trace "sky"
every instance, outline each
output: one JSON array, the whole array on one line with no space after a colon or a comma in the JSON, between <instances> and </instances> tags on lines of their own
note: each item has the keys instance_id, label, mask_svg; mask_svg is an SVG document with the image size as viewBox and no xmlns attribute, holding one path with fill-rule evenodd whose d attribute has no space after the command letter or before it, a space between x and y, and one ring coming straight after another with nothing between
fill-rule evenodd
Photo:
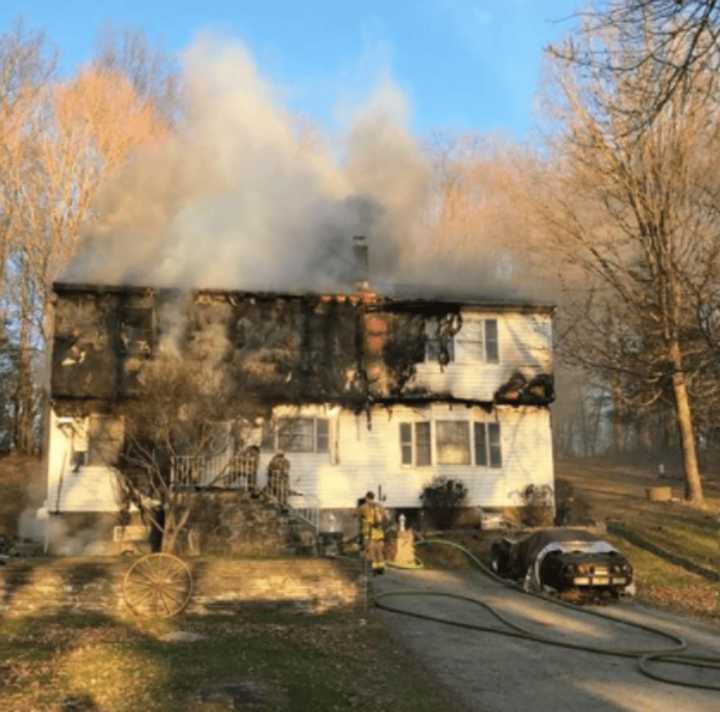
<instances>
[{"instance_id":1,"label":"sky","mask_svg":"<svg viewBox=\"0 0 720 712\"><path fill-rule=\"evenodd\" d=\"M412 127L418 134L429 135L436 131L472 131L503 134L520 141L531 140L545 46L569 31L578 0L367 0L352 2L340 0L201 0L1 0L0 5L0 32L8 30L19 17L30 29L44 30L59 50L61 73L67 75L91 58L100 32L108 26L140 28L167 52L180 54L200 32L243 42L254 55L261 72L273 80L289 107L330 128L341 119L344 106L352 106L379 81L390 77L408 97L412 113Z\"/></svg>"}]
</instances>

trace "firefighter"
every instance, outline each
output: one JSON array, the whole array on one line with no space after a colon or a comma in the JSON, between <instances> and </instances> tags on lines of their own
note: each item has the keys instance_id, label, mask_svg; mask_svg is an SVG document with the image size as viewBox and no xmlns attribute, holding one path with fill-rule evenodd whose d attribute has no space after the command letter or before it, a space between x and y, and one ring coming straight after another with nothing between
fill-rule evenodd
<instances>
[{"instance_id":1,"label":"firefighter","mask_svg":"<svg viewBox=\"0 0 720 712\"><path fill-rule=\"evenodd\" d=\"M360 531L366 560L370 563L374 575L384 574L385 568L385 531L388 521L388 517L384 507L379 503L375 501L375 494L371 491L366 494L364 503L358 507L358 514L360 522Z\"/></svg>"},{"instance_id":2,"label":"firefighter","mask_svg":"<svg viewBox=\"0 0 720 712\"><path fill-rule=\"evenodd\" d=\"M286 507L289 491L289 481L290 463L283 453L279 452L273 456L268 465L268 473L267 480L269 493L275 497L282 507Z\"/></svg>"}]
</instances>

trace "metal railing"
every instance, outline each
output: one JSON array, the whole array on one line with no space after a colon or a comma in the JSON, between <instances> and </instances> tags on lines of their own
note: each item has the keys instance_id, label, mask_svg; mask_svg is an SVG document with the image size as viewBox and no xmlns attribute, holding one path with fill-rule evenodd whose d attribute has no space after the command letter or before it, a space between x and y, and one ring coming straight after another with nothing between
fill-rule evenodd
<instances>
[{"instance_id":1,"label":"metal railing","mask_svg":"<svg viewBox=\"0 0 720 712\"><path fill-rule=\"evenodd\" d=\"M291 492L288 501L289 509L292 515L314 529L315 534L319 534L320 522L320 510L319 499L315 496L295 492Z\"/></svg>"},{"instance_id":2,"label":"metal railing","mask_svg":"<svg viewBox=\"0 0 720 712\"><path fill-rule=\"evenodd\" d=\"M208 487L226 487L249 491L254 491L257 487L257 458L252 455L242 453L234 455L221 454L212 456L198 455L176 456L172 459L171 468L171 475L173 484L181 486Z\"/></svg>"},{"instance_id":3,"label":"metal railing","mask_svg":"<svg viewBox=\"0 0 720 712\"><path fill-rule=\"evenodd\" d=\"M257 458L251 453L243 453L235 455L224 454L211 456L199 455L177 456L172 459L171 473L173 485L184 487L224 487L253 492L257 491ZM264 492L282 508L286 509L289 516L304 523L318 533L320 525L320 509L319 500L316 496L297 492L291 488L287 476L270 476Z\"/></svg>"}]
</instances>

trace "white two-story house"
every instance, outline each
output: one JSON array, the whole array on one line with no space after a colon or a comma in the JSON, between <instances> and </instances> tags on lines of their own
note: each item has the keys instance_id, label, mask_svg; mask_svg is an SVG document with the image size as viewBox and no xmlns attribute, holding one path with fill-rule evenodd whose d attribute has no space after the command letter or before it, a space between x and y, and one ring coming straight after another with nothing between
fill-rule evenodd
<instances>
[{"instance_id":1,"label":"white two-story house","mask_svg":"<svg viewBox=\"0 0 720 712\"><path fill-rule=\"evenodd\" d=\"M489 509L520 506L527 485L553 485L550 405L554 397L552 379L552 306L522 301L469 298L420 298L421 291L374 293L365 284L361 290L330 294L255 293L238 291L198 290L182 296L182 359L207 358L192 351L207 330L222 334L223 352L217 360L236 386L238 403L249 396L266 405L265 414L234 448L260 447L257 486L263 487L269 458L281 451L289 458L291 489L316 503L321 512L321 525L351 511L368 489L378 493L389 508L418 508L423 487L438 474L464 481L468 491L467 507ZM48 424L48 487L44 513L86 523L94 517L111 517L119 508L116 470L98 444L114 437L120 447L123 437L123 401L142 397L142 368L155 357L169 326L163 315L179 300L177 291L147 288L56 284L51 396ZM171 328L178 330L178 308L174 308ZM221 455L208 453L208 462Z\"/></svg>"}]
</instances>

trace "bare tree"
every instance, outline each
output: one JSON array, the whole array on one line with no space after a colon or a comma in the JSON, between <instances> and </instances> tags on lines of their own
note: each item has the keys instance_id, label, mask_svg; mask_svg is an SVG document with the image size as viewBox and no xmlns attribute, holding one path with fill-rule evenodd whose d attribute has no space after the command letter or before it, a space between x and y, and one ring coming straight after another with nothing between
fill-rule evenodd
<instances>
[{"instance_id":1,"label":"bare tree","mask_svg":"<svg viewBox=\"0 0 720 712\"><path fill-rule=\"evenodd\" d=\"M36 389L34 383L34 369L37 353L31 326L34 306L34 290L28 275L28 255L24 241L24 223L23 196L34 175L35 143L39 135L35 132L38 109L53 75L55 59L43 34L27 32L22 23L17 23L12 31L0 36L0 319L3 331L2 358L10 370L12 384L6 380L4 389L7 400L2 409L3 422L1 427L5 436L9 433L13 444L23 452L32 452L36 441Z\"/></svg>"},{"instance_id":2,"label":"bare tree","mask_svg":"<svg viewBox=\"0 0 720 712\"><path fill-rule=\"evenodd\" d=\"M717 84L715 78L720 68L720 2L716 0L599 0L574 17L580 21L579 31L583 36L579 42L569 42L548 48L558 59L575 64L579 70L601 70L620 82L625 74L631 76L642 71L649 80L646 84L633 86L637 96L632 104L617 102L615 110L624 114L628 120L626 128L629 132L642 131L660 115L669 102L681 102L699 91L706 100L717 104ZM616 38L613 44L595 42L599 34Z\"/></svg>"},{"instance_id":3,"label":"bare tree","mask_svg":"<svg viewBox=\"0 0 720 712\"><path fill-rule=\"evenodd\" d=\"M672 95L651 124L640 134L628 130L642 92L637 88L657 79L658 66L640 65L634 73L617 73L602 65L584 66L555 54L556 86L555 116L561 128L552 141L554 169L539 180L548 190L538 207L568 265L584 273L586 289L569 301L568 324L564 347L577 365L605 376L609 384L618 378L627 407L637 411L663 400L672 402L682 447L687 499L699 505L703 501L690 394L695 382L716 371L711 362L716 358L700 343L696 315L698 305L711 302L719 265L720 185L711 162L718 145L717 125L700 92L690 96ZM606 45L608 54L615 56L625 53L625 36L596 33L586 41ZM680 41L674 49L681 58L686 47Z\"/></svg>"},{"instance_id":4,"label":"bare tree","mask_svg":"<svg viewBox=\"0 0 720 712\"><path fill-rule=\"evenodd\" d=\"M177 118L181 88L179 71L175 59L160 48L152 44L142 30L129 28L120 29L108 24L99 36L93 67L99 71L123 75L130 83L139 99L151 105L169 124Z\"/></svg>"},{"instance_id":5,"label":"bare tree","mask_svg":"<svg viewBox=\"0 0 720 712\"><path fill-rule=\"evenodd\" d=\"M238 411L242 405L228 396L232 391L224 380L227 376L220 369L169 357L159 357L146 364L142 375L143 399L124 403L121 409L123 426L122 445L116 449L112 443L120 443L117 434L108 433L108 462L115 465L118 483L126 503L136 505L145 521L162 534L163 551L174 551L178 544L178 538L189 521L198 498L195 492L196 485L211 486L231 475L254 476L250 470L257 467L257 454L242 447L254 423ZM213 453L217 461L208 478L204 469Z\"/></svg>"}]
</instances>

